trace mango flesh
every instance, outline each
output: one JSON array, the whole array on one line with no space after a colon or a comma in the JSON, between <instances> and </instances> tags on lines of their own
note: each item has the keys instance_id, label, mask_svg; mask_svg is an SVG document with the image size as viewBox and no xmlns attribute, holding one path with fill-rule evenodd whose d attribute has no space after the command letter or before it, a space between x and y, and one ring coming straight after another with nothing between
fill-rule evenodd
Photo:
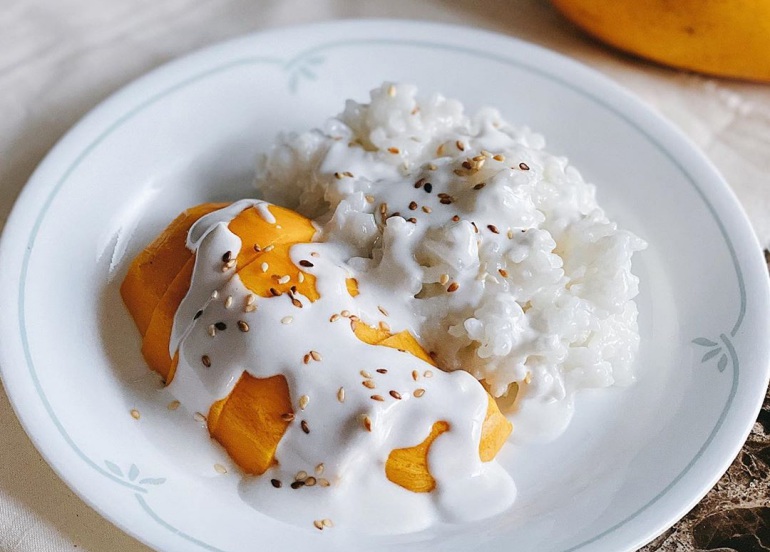
<instances>
[{"instance_id":1,"label":"mango flesh","mask_svg":"<svg viewBox=\"0 0 770 552\"><path fill-rule=\"evenodd\" d=\"M173 377L178 357L170 358L168 348L175 313L189 288L195 257L184 247L185 256L177 244L184 244L189 227L202 215L225 206L217 204L204 204L184 212L133 263L121 289L124 300L144 337L142 352L149 365L169 382ZM230 394L212 405L208 417L209 432L246 473L260 475L276 463L275 451L291 421L285 419L294 412L286 379L280 375L267 378L256 378L244 372ZM253 208L245 209L230 222L229 229L242 239L242 248L236 258L236 270L245 286L256 295L266 297L288 292L293 285L312 302L319 298L313 275L304 273L304 282L299 282L299 268L290 260L289 251L293 244L310 242L316 230L310 221L292 211L271 205L269 209L276 219L276 224L269 223ZM386 476L393 482L413 492L428 492L435 488L435 482L429 471L427 459L432 442L450 428L446 421L438 421L423 441L415 446L392 451L386 463ZM407 352L435 366L430 356L409 331L394 333L359 322L354 325L354 333L362 341ZM492 461L512 430L512 425L500 412L491 395L478 451L482 461ZM348 277L345 285L353 298L359 293L357 280ZM278 284L277 276L288 274L291 278L287 284ZM142 281L155 280L146 293ZM268 263L269 271L263 272L262 263ZM147 309L154 304L151 315L147 318ZM178 247L158 246L172 242Z\"/></svg>"}]
</instances>

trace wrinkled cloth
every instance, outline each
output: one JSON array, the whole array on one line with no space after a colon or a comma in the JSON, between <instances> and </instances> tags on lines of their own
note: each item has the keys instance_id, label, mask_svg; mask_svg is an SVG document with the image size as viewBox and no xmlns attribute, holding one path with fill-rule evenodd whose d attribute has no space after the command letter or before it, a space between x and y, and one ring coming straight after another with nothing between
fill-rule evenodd
<instances>
[{"instance_id":1,"label":"wrinkled cloth","mask_svg":"<svg viewBox=\"0 0 770 552\"><path fill-rule=\"evenodd\" d=\"M14 200L38 163L64 132L100 101L135 78L169 60L218 41L267 28L341 18L374 17L421 19L473 26L507 34L550 48L586 63L630 89L685 132L700 147L723 174L746 209L763 248L770 244L770 85L714 79L665 68L609 50L586 36L566 21L544 0L504 1L412 0L261 0L0 0L0 230L4 226ZM0 552L42 552L66 550L139 552L149 550L97 515L68 489L39 456L17 421L4 392L0 394L0 457Z\"/></svg>"}]
</instances>

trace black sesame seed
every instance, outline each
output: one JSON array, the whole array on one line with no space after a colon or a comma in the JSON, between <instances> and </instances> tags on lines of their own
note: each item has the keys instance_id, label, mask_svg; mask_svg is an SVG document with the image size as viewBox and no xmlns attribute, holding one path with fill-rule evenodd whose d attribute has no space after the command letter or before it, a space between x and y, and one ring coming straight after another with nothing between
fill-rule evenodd
<instances>
[{"instance_id":1,"label":"black sesame seed","mask_svg":"<svg viewBox=\"0 0 770 552\"><path fill-rule=\"evenodd\" d=\"M304 486L306 482L302 481L295 481L290 484L292 489L298 489Z\"/></svg>"},{"instance_id":2,"label":"black sesame seed","mask_svg":"<svg viewBox=\"0 0 770 552\"><path fill-rule=\"evenodd\" d=\"M522 162L518 165L520 169L525 171L530 170L530 168L526 163Z\"/></svg>"},{"instance_id":3,"label":"black sesame seed","mask_svg":"<svg viewBox=\"0 0 770 552\"><path fill-rule=\"evenodd\" d=\"M228 251L222 255L222 260L224 263L228 263L232 258L232 251Z\"/></svg>"},{"instance_id":4,"label":"black sesame seed","mask_svg":"<svg viewBox=\"0 0 770 552\"><path fill-rule=\"evenodd\" d=\"M302 420L300 424L302 429L304 433L309 434L310 432L309 427L306 421L304 420Z\"/></svg>"},{"instance_id":5,"label":"black sesame seed","mask_svg":"<svg viewBox=\"0 0 770 552\"><path fill-rule=\"evenodd\" d=\"M227 329L227 325L223 322L219 321L221 322L216 322L214 325L217 330L222 331L226 330Z\"/></svg>"},{"instance_id":6,"label":"black sesame seed","mask_svg":"<svg viewBox=\"0 0 770 552\"><path fill-rule=\"evenodd\" d=\"M314 265L314 264L307 260L300 260L299 262L300 266L307 267L313 267Z\"/></svg>"},{"instance_id":7,"label":"black sesame seed","mask_svg":"<svg viewBox=\"0 0 770 552\"><path fill-rule=\"evenodd\" d=\"M276 479L271 479L271 483L274 488L280 488L282 487L282 483L280 480Z\"/></svg>"},{"instance_id":8,"label":"black sesame seed","mask_svg":"<svg viewBox=\"0 0 770 552\"><path fill-rule=\"evenodd\" d=\"M201 359L204 366L208 368L209 367L211 367L211 361L209 356L207 355L203 355Z\"/></svg>"},{"instance_id":9,"label":"black sesame seed","mask_svg":"<svg viewBox=\"0 0 770 552\"><path fill-rule=\"evenodd\" d=\"M424 184L423 188L427 194L432 192L432 184L428 182Z\"/></svg>"},{"instance_id":10,"label":"black sesame seed","mask_svg":"<svg viewBox=\"0 0 770 552\"><path fill-rule=\"evenodd\" d=\"M196 320L202 316L203 312L203 310L198 310L194 316L194 320Z\"/></svg>"}]
</instances>

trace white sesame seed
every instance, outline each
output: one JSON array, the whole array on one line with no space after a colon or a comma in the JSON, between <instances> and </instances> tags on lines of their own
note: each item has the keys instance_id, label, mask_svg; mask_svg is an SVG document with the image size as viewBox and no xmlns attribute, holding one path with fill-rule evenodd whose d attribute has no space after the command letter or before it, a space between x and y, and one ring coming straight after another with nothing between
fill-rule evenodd
<instances>
[{"instance_id":1,"label":"white sesame seed","mask_svg":"<svg viewBox=\"0 0 770 552\"><path fill-rule=\"evenodd\" d=\"M303 283L305 280L305 276L303 272L299 272L298 277L298 281L299 283Z\"/></svg>"},{"instance_id":2,"label":"white sesame seed","mask_svg":"<svg viewBox=\"0 0 770 552\"><path fill-rule=\"evenodd\" d=\"M199 412L195 412L193 416L194 420L198 422L202 423L206 422L206 418L203 414Z\"/></svg>"},{"instance_id":3,"label":"white sesame seed","mask_svg":"<svg viewBox=\"0 0 770 552\"><path fill-rule=\"evenodd\" d=\"M265 252L269 252L273 250L275 247L274 245L270 245L264 248L264 250Z\"/></svg>"},{"instance_id":4,"label":"white sesame seed","mask_svg":"<svg viewBox=\"0 0 770 552\"><path fill-rule=\"evenodd\" d=\"M372 422L369 416L365 415L363 415L361 419L364 427L368 432L372 432Z\"/></svg>"},{"instance_id":5,"label":"white sesame seed","mask_svg":"<svg viewBox=\"0 0 770 552\"><path fill-rule=\"evenodd\" d=\"M314 520L314 522L313 523L316 528L320 530L323 530L323 521L321 520Z\"/></svg>"},{"instance_id":6,"label":"white sesame seed","mask_svg":"<svg viewBox=\"0 0 770 552\"><path fill-rule=\"evenodd\" d=\"M256 300L256 296L253 294L248 294L245 299L245 303L248 307L248 305L252 305Z\"/></svg>"},{"instance_id":7,"label":"white sesame seed","mask_svg":"<svg viewBox=\"0 0 770 552\"><path fill-rule=\"evenodd\" d=\"M215 471L220 474L225 474L228 472L227 471L226 467L221 464L217 463L214 466Z\"/></svg>"},{"instance_id":8,"label":"white sesame seed","mask_svg":"<svg viewBox=\"0 0 770 552\"><path fill-rule=\"evenodd\" d=\"M261 269L263 273L266 273L268 271L269 267L268 263L266 262L262 262L260 266Z\"/></svg>"},{"instance_id":9,"label":"white sesame seed","mask_svg":"<svg viewBox=\"0 0 770 552\"><path fill-rule=\"evenodd\" d=\"M448 283L449 279L450 278L448 274L442 274L439 279L439 281L441 285L445 285Z\"/></svg>"},{"instance_id":10,"label":"white sesame seed","mask_svg":"<svg viewBox=\"0 0 770 552\"><path fill-rule=\"evenodd\" d=\"M322 523L324 527L333 527L333 522L329 519L327 518L322 520Z\"/></svg>"},{"instance_id":11,"label":"white sesame seed","mask_svg":"<svg viewBox=\"0 0 770 552\"><path fill-rule=\"evenodd\" d=\"M208 332L211 337L215 337L216 333L216 329L214 324L212 324L208 326Z\"/></svg>"},{"instance_id":12,"label":"white sesame seed","mask_svg":"<svg viewBox=\"0 0 770 552\"><path fill-rule=\"evenodd\" d=\"M212 291L211 296L212 299L217 299L219 295L219 294L217 290L213 290L215 291Z\"/></svg>"},{"instance_id":13,"label":"white sesame seed","mask_svg":"<svg viewBox=\"0 0 770 552\"><path fill-rule=\"evenodd\" d=\"M332 315L329 320L330 322L334 322L340 319L341 317L340 315L335 313L335 314Z\"/></svg>"},{"instance_id":14,"label":"white sesame seed","mask_svg":"<svg viewBox=\"0 0 770 552\"><path fill-rule=\"evenodd\" d=\"M233 303L233 298L232 296L228 296L225 301L224 306L227 309L231 307Z\"/></svg>"},{"instance_id":15,"label":"white sesame seed","mask_svg":"<svg viewBox=\"0 0 770 552\"><path fill-rule=\"evenodd\" d=\"M337 394L337 398L340 403L344 402L345 400L345 392L344 387L340 387L338 390Z\"/></svg>"},{"instance_id":16,"label":"white sesame seed","mask_svg":"<svg viewBox=\"0 0 770 552\"><path fill-rule=\"evenodd\" d=\"M396 94L396 88L395 86L391 84L389 87L387 92L390 97L394 97Z\"/></svg>"},{"instance_id":17,"label":"white sesame seed","mask_svg":"<svg viewBox=\"0 0 770 552\"><path fill-rule=\"evenodd\" d=\"M414 397L418 398L422 397L425 393L425 389L421 388L417 388L413 393Z\"/></svg>"},{"instance_id":18,"label":"white sesame seed","mask_svg":"<svg viewBox=\"0 0 770 552\"><path fill-rule=\"evenodd\" d=\"M364 370L361 370L360 373L361 376L365 378L371 379L372 377L372 375L368 372Z\"/></svg>"},{"instance_id":19,"label":"white sesame seed","mask_svg":"<svg viewBox=\"0 0 770 552\"><path fill-rule=\"evenodd\" d=\"M181 403L177 400L172 400L167 406L168 410L174 411L174 410L178 409Z\"/></svg>"},{"instance_id":20,"label":"white sesame seed","mask_svg":"<svg viewBox=\"0 0 770 552\"><path fill-rule=\"evenodd\" d=\"M328 479L324 478L319 478L318 480L318 484L323 487L329 487L330 485L330 483Z\"/></svg>"},{"instance_id":21,"label":"white sesame seed","mask_svg":"<svg viewBox=\"0 0 770 552\"><path fill-rule=\"evenodd\" d=\"M319 463L315 468L315 474L321 476L319 475L323 474L325 467L323 463Z\"/></svg>"},{"instance_id":22,"label":"white sesame seed","mask_svg":"<svg viewBox=\"0 0 770 552\"><path fill-rule=\"evenodd\" d=\"M311 350L309 354L315 361L320 361L322 360L322 356L317 351L313 350Z\"/></svg>"},{"instance_id":23,"label":"white sesame seed","mask_svg":"<svg viewBox=\"0 0 770 552\"><path fill-rule=\"evenodd\" d=\"M281 319L281 323L287 325L287 324L291 324L293 320L293 317L291 316L286 316Z\"/></svg>"},{"instance_id":24,"label":"white sesame seed","mask_svg":"<svg viewBox=\"0 0 770 552\"><path fill-rule=\"evenodd\" d=\"M132 409L130 412L131 416L136 420L139 420L141 416L139 411L136 409Z\"/></svg>"},{"instance_id":25,"label":"white sesame seed","mask_svg":"<svg viewBox=\"0 0 770 552\"><path fill-rule=\"evenodd\" d=\"M294 478L295 481L301 481L305 480L308 476L307 472L303 471L298 471Z\"/></svg>"},{"instance_id":26,"label":"white sesame seed","mask_svg":"<svg viewBox=\"0 0 770 552\"><path fill-rule=\"evenodd\" d=\"M423 374L423 375L425 378L429 378L433 377L433 372L430 370L426 370Z\"/></svg>"},{"instance_id":27,"label":"white sesame seed","mask_svg":"<svg viewBox=\"0 0 770 552\"><path fill-rule=\"evenodd\" d=\"M257 310L257 306L256 304L252 304L250 305L246 305L244 308L244 312L253 312Z\"/></svg>"},{"instance_id":28,"label":"white sesame seed","mask_svg":"<svg viewBox=\"0 0 770 552\"><path fill-rule=\"evenodd\" d=\"M284 284L288 283L291 279L292 278L288 275L284 275L279 278L278 281L279 284Z\"/></svg>"},{"instance_id":29,"label":"white sesame seed","mask_svg":"<svg viewBox=\"0 0 770 552\"><path fill-rule=\"evenodd\" d=\"M304 410L307 406L310 400L308 395L302 395L299 400L299 405L300 409Z\"/></svg>"},{"instance_id":30,"label":"white sesame seed","mask_svg":"<svg viewBox=\"0 0 770 552\"><path fill-rule=\"evenodd\" d=\"M349 317L351 313L347 310L344 310L340 313L342 317Z\"/></svg>"}]
</instances>

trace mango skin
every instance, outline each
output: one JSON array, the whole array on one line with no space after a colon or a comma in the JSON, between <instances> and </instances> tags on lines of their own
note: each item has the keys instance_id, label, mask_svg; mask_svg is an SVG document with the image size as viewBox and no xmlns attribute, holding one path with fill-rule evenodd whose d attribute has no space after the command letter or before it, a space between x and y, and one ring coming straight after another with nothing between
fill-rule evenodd
<instances>
[{"instance_id":1,"label":"mango skin","mask_svg":"<svg viewBox=\"0 0 770 552\"><path fill-rule=\"evenodd\" d=\"M617 0L610 2L603 0L552 0L553 4L571 21L593 36L621 50L671 66L724 77L766 82L770 81L770 2L762 0Z\"/></svg>"}]
</instances>

